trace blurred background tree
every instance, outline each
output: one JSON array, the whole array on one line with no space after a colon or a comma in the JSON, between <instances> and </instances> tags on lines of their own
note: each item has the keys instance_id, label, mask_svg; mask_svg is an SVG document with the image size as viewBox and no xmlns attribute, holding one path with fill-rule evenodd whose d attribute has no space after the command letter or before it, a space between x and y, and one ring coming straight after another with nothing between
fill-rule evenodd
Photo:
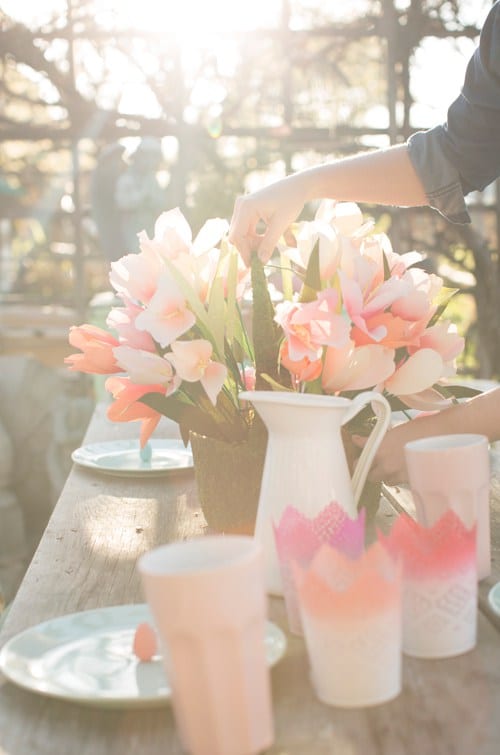
<instances>
[{"instance_id":1,"label":"blurred background tree","mask_svg":"<svg viewBox=\"0 0 500 755\"><path fill-rule=\"evenodd\" d=\"M3 304L24 301L72 306L82 320L95 293L106 290L109 259L131 250L129 241L118 233L114 173L105 184L95 181L102 155L116 147L116 178L128 169L142 139L160 139L161 153L151 172L167 207L180 206L196 232L207 217L230 216L236 194L255 188L290 171L347 154L403 141L415 130L439 123L457 92L491 0L301 0L257 0L248 5L228 1L168 3L100 0L4 0L1 4L0 93L3 108L0 118L0 288ZM417 248L428 254L427 263L461 292L454 300L452 314L468 341L460 371L480 377L500 377L500 264L498 256L499 203L498 185L468 199L473 227L453 227L429 209L401 210L363 207L389 235L397 252ZM111 240L106 240L99 226L99 212L110 220Z\"/></svg>"}]
</instances>

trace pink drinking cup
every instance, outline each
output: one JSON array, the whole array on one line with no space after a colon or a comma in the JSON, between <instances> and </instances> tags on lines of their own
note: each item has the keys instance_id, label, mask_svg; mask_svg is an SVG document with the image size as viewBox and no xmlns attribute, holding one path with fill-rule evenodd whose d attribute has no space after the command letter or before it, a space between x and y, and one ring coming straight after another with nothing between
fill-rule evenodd
<instances>
[{"instance_id":1,"label":"pink drinking cup","mask_svg":"<svg viewBox=\"0 0 500 755\"><path fill-rule=\"evenodd\" d=\"M477 522L477 567L479 580L487 577L491 573L489 496L490 484L490 469L488 439L484 435L463 433L429 437L409 442L405 446L405 454L410 486L415 504L417 521L427 527L432 526L448 509L452 509L469 529Z\"/></svg>"},{"instance_id":2,"label":"pink drinking cup","mask_svg":"<svg viewBox=\"0 0 500 755\"><path fill-rule=\"evenodd\" d=\"M166 671L172 688L174 713L183 747L193 755L253 755L267 749L274 741L269 671L265 653L266 605L262 548L253 538L240 536L208 536L165 545L146 554L139 559L139 569L146 598L151 610L160 638Z\"/></svg>"}]
</instances>

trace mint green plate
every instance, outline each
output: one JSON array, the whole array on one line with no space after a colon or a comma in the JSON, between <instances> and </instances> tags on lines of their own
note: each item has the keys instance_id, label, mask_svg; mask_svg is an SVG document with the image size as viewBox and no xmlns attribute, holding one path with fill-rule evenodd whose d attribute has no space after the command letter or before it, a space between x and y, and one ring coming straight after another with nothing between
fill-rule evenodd
<instances>
[{"instance_id":1,"label":"mint green plate","mask_svg":"<svg viewBox=\"0 0 500 755\"><path fill-rule=\"evenodd\" d=\"M147 459L141 458L139 440L120 440L92 443L77 449L72 453L72 459L77 465L107 474L118 476L159 476L187 470L193 468L193 459L190 447L185 447L181 440L173 439L150 439L148 447L152 451Z\"/></svg>"},{"instance_id":2,"label":"mint green plate","mask_svg":"<svg viewBox=\"0 0 500 755\"><path fill-rule=\"evenodd\" d=\"M171 689L164 669L161 654L155 655L150 662L140 662L133 652L133 640L137 626L144 622L153 623L147 604L131 604L104 607L58 617L34 626L11 638L0 651L0 670L10 681L32 692L81 704L108 708L153 707L169 704ZM271 667L281 659L286 649L286 637L280 628L268 621L266 625L265 644L267 663Z\"/></svg>"}]
</instances>

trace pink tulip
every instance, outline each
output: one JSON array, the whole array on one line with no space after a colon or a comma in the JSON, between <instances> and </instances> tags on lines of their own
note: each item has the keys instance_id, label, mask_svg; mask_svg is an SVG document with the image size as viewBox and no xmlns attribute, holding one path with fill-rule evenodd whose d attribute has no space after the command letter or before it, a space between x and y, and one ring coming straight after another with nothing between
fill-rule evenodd
<instances>
[{"instance_id":1,"label":"pink tulip","mask_svg":"<svg viewBox=\"0 0 500 755\"><path fill-rule=\"evenodd\" d=\"M340 247L337 233L333 227L324 222L317 221L297 223L295 235L296 247L288 247L287 256L294 262L303 268L307 268L313 248L318 244L320 276L322 281L327 281L334 275L338 266L340 255Z\"/></svg>"},{"instance_id":2,"label":"pink tulip","mask_svg":"<svg viewBox=\"0 0 500 755\"><path fill-rule=\"evenodd\" d=\"M255 390L256 380L256 372L254 367L249 365L245 365L240 371L242 382L246 391L251 391Z\"/></svg>"},{"instance_id":3,"label":"pink tulip","mask_svg":"<svg viewBox=\"0 0 500 755\"><path fill-rule=\"evenodd\" d=\"M427 348L419 350L399 365L393 375L385 381L385 387L387 391L397 396L403 396L407 394L416 394L430 387L442 377L443 373L444 364L442 359L438 352Z\"/></svg>"},{"instance_id":4,"label":"pink tulip","mask_svg":"<svg viewBox=\"0 0 500 755\"><path fill-rule=\"evenodd\" d=\"M107 415L111 421L118 422L141 421L140 446L144 447L160 420L162 415L139 401L146 393L156 393L165 394L165 388L161 385L136 385L125 377L113 377L106 380L105 388L113 395L114 401L108 408Z\"/></svg>"},{"instance_id":5,"label":"pink tulip","mask_svg":"<svg viewBox=\"0 0 500 755\"><path fill-rule=\"evenodd\" d=\"M149 240L146 233L143 230L139 236L140 245L150 246L156 250L158 254L172 260L177 258L181 254L188 254L191 246L192 236L192 231L187 221L179 208L175 208L161 214L156 221L154 229L154 237L152 241Z\"/></svg>"},{"instance_id":6,"label":"pink tulip","mask_svg":"<svg viewBox=\"0 0 500 755\"><path fill-rule=\"evenodd\" d=\"M405 295L393 302L391 308L391 313L396 316L408 321L421 321L423 320L427 323L434 309L425 292L420 290L414 290L409 292Z\"/></svg>"},{"instance_id":7,"label":"pink tulip","mask_svg":"<svg viewBox=\"0 0 500 755\"><path fill-rule=\"evenodd\" d=\"M227 368L222 364L211 360L213 349L209 341L202 339L187 341L176 341L171 344L172 353L169 358L181 379L190 382L200 381L211 402L215 405L217 397L227 376Z\"/></svg>"},{"instance_id":8,"label":"pink tulip","mask_svg":"<svg viewBox=\"0 0 500 755\"><path fill-rule=\"evenodd\" d=\"M82 353L70 355L63 360L70 370L93 374L111 374L121 371L113 354L113 348L119 345L118 341L108 332L94 325L84 324L80 326L71 326L69 333L69 341L72 346L80 349Z\"/></svg>"},{"instance_id":9,"label":"pink tulip","mask_svg":"<svg viewBox=\"0 0 500 755\"><path fill-rule=\"evenodd\" d=\"M173 366L168 359L157 354L126 346L119 346L114 349L114 354L118 363L129 376L131 381L136 384L143 385L160 384L166 389L166 395L169 395L176 391L181 382L180 378L174 374Z\"/></svg>"},{"instance_id":10,"label":"pink tulip","mask_svg":"<svg viewBox=\"0 0 500 755\"><path fill-rule=\"evenodd\" d=\"M390 252L385 250L385 254L391 274L391 277L402 277L410 266L414 265L425 259L424 255L418 252L413 251L402 254L394 253L391 248Z\"/></svg>"},{"instance_id":11,"label":"pink tulip","mask_svg":"<svg viewBox=\"0 0 500 755\"><path fill-rule=\"evenodd\" d=\"M328 393L335 393L340 391L363 390L382 384L394 371L394 350L375 344L358 347L352 341L341 349L327 348L324 363L322 377L322 387Z\"/></svg>"},{"instance_id":12,"label":"pink tulip","mask_svg":"<svg viewBox=\"0 0 500 755\"><path fill-rule=\"evenodd\" d=\"M394 349L419 344L419 338L425 327L425 323L419 323L409 322L394 316L389 312L385 312L365 319L362 330L355 326L350 333L357 346L369 345L375 341L381 345ZM383 332L383 336L375 339L372 334L379 334Z\"/></svg>"},{"instance_id":13,"label":"pink tulip","mask_svg":"<svg viewBox=\"0 0 500 755\"><path fill-rule=\"evenodd\" d=\"M145 309L137 316L135 321L137 329L146 331L164 348L168 346L177 338L189 330L196 322L195 314L188 308L185 299L176 283L168 273L164 272L159 278L156 292Z\"/></svg>"},{"instance_id":14,"label":"pink tulip","mask_svg":"<svg viewBox=\"0 0 500 755\"><path fill-rule=\"evenodd\" d=\"M191 229L186 219L178 207L161 214L155 224L154 237L151 241L143 230L139 235L140 249L144 251L155 252L159 257L178 262L184 256L198 256L216 246L228 229L228 224L226 220L218 218L209 219L203 226L193 242Z\"/></svg>"},{"instance_id":15,"label":"pink tulip","mask_svg":"<svg viewBox=\"0 0 500 755\"><path fill-rule=\"evenodd\" d=\"M164 265L156 254L142 252L138 254L129 254L111 263L111 272L109 278L111 285L118 294L128 299L144 304L148 303L156 291L158 278Z\"/></svg>"},{"instance_id":16,"label":"pink tulip","mask_svg":"<svg viewBox=\"0 0 500 755\"><path fill-rule=\"evenodd\" d=\"M155 256L161 260L169 260L178 270L204 304L207 300L210 288L216 273L221 274L218 270L220 255L220 250L215 248L229 228L226 220L218 218L209 219L203 226L193 242L191 229L187 221L178 207L162 214L158 219L155 225L154 237L151 241L143 230L139 235L140 247L143 252ZM241 260L241 270L247 275L247 270Z\"/></svg>"},{"instance_id":17,"label":"pink tulip","mask_svg":"<svg viewBox=\"0 0 500 755\"><path fill-rule=\"evenodd\" d=\"M322 346L327 345L340 347L347 343L349 335L349 323L343 315L338 313L339 298L336 289L328 289L319 293L316 300L308 303L295 303L288 301L277 304L275 320L282 328L288 343L288 357L295 362L305 358L313 362L320 358L322 353Z\"/></svg>"},{"instance_id":18,"label":"pink tulip","mask_svg":"<svg viewBox=\"0 0 500 755\"><path fill-rule=\"evenodd\" d=\"M325 222L333 226L339 235L348 237L359 231L363 224L363 217L360 209L354 202L339 202L327 199L321 202L315 215L315 220Z\"/></svg>"},{"instance_id":19,"label":"pink tulip","mask_svg":"<svg viewBox=\"0 0 500 755\"><path fill-rule=\"evenodd\" d=\"M450 363L460 354L464 347L464 339L458 335L455 328L451 329L449 323L445 322L440 322L424 330L419 339L419 347L432 349L438 352L441 356L446 365ZM412 349L408 350L412 353Z\"/></svg>"},{"instance_id":20,"label":"pink tulip","mask_svg":"<svg viewBox=\"0 0 500 755\"><path fill-rule=\"evenodd\" d=\"M452 398L445 398L440 392L433 388L427 388L415 394L405 394L398 397L408 408L419 410L420 412L419 416L423 416L426 414L432 414L445 408L452 405L454 401Z\"/></svg>"},{"instance_id":21,"label":"pink tulip","mask_svg":"<svg viewBox=\"0 0 500 755\"><path fill-rule=\"evenodd\" d=\"M226 219L219 218L213 218L206 221L198 233L193 243L193 252L196 257L218 245L221 240L228 230L229 225Z\"/></svg>"},{"instance_id":22,"label":"pink tulip","mask_svg":"<svg viewBox=\"0 0 500 755\"><path fill-rule=\"evenodd\" d=\"M156 349L154 341L150 334L144 331L138 330L135 324L136 317L143 311L143 307L137 305L130 301L125 300L125 307L114 307L108 315L106 323L111 329L115 330L118 334L120 344L155 353Z\"/></svg>"},{"instance_id":23,"label":"pink tulip","mask_svg":"<svg viewBox=\"0 0 500 755\"><path fill-rule=\"evenodd\" d=\"M323 367L322 359L312 361L307 357L303 357L300 361L290 359L288 348L288 343L284 340L280 352L280 363L293 375L295 382L303 382L312 381L318 378L321 374Z\"/></svg>"},{"instance_id":24,"label":"pink tulip","mask_svg":"<svg viewBox=\"0 0 500 755\"><path fill-rule=\"evenodd\" d=\"M422 261L425 257L421 253L414 251L402 254L397 253L393 251L390 240L386 234L373 234L362 239L360 247L360 253L365 259L369 259L374 262L377 268L376 285L380 285L384 279L385 275L384 267L387 266L393 279L403 278L409 268L414 265Z\"/></svg>"},{"instance_id":25,"label":"pink tulip","mask_svg":"<svg viewBox=\"0 0 500 755\"><path fill-rule=\"evenodd\" d=\"M394 279L389 279L367 294L361 288L357 281L340 272L339 275L344 304L354 326L360 334L365 334L368 342L377 342L384 343L388 333L388 327L391 317L387 317L388 311L395 302L411 293L409 285L402 280ZM361 343L363 337L359 336L356 341Z\"/></svg>"},{"instance_id":26,"label":"pink tulip","mask_svg":"<svg viewBox=\"0 0 500 755\"><path fill-rule=\"evenodd\" d=\"M380 235L366 237L360 241L359 245L349 244L342 257L341 269L345 275L357 281L365 298L374 290L383 284L385 275L384 264L384 245L387 237Z\"/></svg>"}]
</instances>

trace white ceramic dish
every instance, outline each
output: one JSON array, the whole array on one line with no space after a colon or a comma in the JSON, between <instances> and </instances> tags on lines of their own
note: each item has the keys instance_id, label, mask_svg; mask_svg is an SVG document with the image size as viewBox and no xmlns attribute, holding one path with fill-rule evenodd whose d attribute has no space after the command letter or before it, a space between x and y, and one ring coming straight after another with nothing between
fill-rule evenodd
<instances>
[{"instance_id":1,"label":"white ceramic dish","mask_svg":"<svg viewBox=\"0 0 500 755\"><path fill-rule=\"evenodd\" d=\"M500 581L491 588L488 594L488 601L491 608L499 617L500 615Z\"/></svg>"},{"instance_id":2,"label":"white ceramic dish","mask_svg":"<svg viewBox=\"0 0 500 755\"><path fill-rule=\"evenodd\" d=\"M153 439L149 441L151 452L150 459L141 459L139 444L138 440L120 440L94 443L80 447L72 453L72 460L78 465L111 475L120 476L158 476L187 470L193 468L193 459L190 447L186 448L181 440L173 439Z\"/></svg>"},{"instance_id":3,"label":"white ceramic dish","mask_svg":"<svg viewBox=\"0 0 500 755\"><path fill-rule=\"evenodd\" d=\"M140 662L131 649L136 628L142 621L153 622L147 604L106 607L58 617L35 626L11 638L0 651L0 669L7 679L28 690L44 695L87 705L112 708L129 707L148 707L166 705L172 696L160 656L156 654L150 662ZM273 666L282 658L286 649L286 639L282 630L271 622L267 622L265 642L268 665Z\"/></svg>"}]
</instances>

